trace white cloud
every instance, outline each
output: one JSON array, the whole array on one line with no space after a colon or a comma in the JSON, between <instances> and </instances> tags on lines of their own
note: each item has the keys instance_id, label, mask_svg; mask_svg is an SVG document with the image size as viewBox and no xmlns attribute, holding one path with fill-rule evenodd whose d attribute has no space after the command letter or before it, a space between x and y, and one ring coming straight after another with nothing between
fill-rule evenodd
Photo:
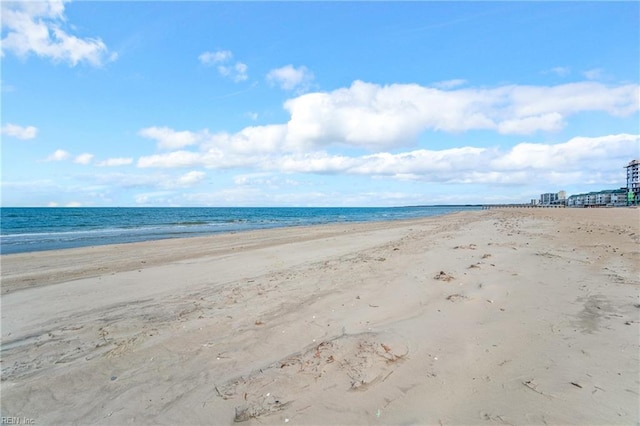
<instances>
[{"instance_id":1,"label":"white cloud","mask_svg":"<svg viewBox=\"0 0 640 426\"><path fill-rule=\"evenodd\" d=\"M224 132L211 135L203 146L210 149L214 148L222 151L241 154L261 154L296 149L292 146L286 146L286 126L282 125L265 125L263 126L249 126L234 134L229 134Z\"/></svg>"},{"instance_id":2,"label":"white cloud","mask_svg":"<svg viewBox=\"0 0 640 426\"><path fill-rule=\"evenodd\" d=\"M219 73L223 76L230 78L236 82L244 81L248 79L248 66L244 63L238 61L234 64L232 63L233 53L228 50L220 50L212 52L208 51L201 53L198 58L203 65L210 66L215 66Z\"/></svg>"},{"instance_id":3,"label":"white cloud","mask_svg":"<svg viewBox=\"0 0 640 426\"><path fill-rule=\"evenodd\" d=\"M84 154L77 155L74 160L75 163L80 164L87 165L91 162L94 157L94 155L89 153L82 153Z\"/></svg>"},{"instance_id":4,"label":"white cloud","mask_svg":"<svg viewBox=\"0 0 640 426\"><path fill-rule=\"evenodd\" d=\"M141 205L151 205L170 206L175 204L171 197L173 193L170 191L158 191L146 193L135 195L135 200L136 204Z\"/></svg>"},{"instance_id":5,"label":"white cloud","mask_svg":"<svg viewBox=\"0 0 640 426\"><path fill-rule=\"evenodd\" d=\"M202 134L198 134L188 131L176 131L166 127L149 127L140 130L138 134L146 138L153 139L157 141L158 148L165 149L177 149L197 143L202 138Z\"/></svg>"},{"instance_id":6,"label":"white cloud","mask_svg":"<svg viewBox=\"0 0 640 426\"><path fill-rule=\"evenodd\" d=\"M196 132L177 132L167 127L142 129L140 135L156 139L160 148L175 149L198 143L205 153L178 152L170 156L142 157L139 162L140 167L150 167L152 163L164 163L163 167L205 165L213 167L222 157L232 155L257 155L317 151L332 146L348 146L368 149L374 152L416 145L419 136L427 131L459 133L471 130L490 130L502 134L516 134L527 135L561 130L570 116L585 111L595 111L617 116L625 116L638 111L640 101L638 85L607 86L596 82L585 82L551 86L522 86L512 85L493 88L468 88L453 90L444 90L412 84L397 84L384 86L356 81L350 87L328 92L314 92L295 97L285 102L284 107L291 116L287 123L247 127L235 133L220 132L212 135L206 129Z\"/></svg>"},{"instance_id":7,"label":"white cloud","mask_svg":"<svg viewBox=\"0 0 640 426\"><path fill-rule=\"evenodd\" d=\"M578 171L583 172L599 168L605 170L617 169L629 158L635 158L640 150L640 136L629 134L618 134L599 137L575 137L564 143L556 144L545 144L523 143L516 145L507 153L494 159L489 165L492 169L503 171L526 169L571 172Z\"/></svg>"},{"instance_id":8,"label":"white cloud","mask_svg":"<svg viewBox=\"0 0 640 426\"><path fill-rule=\"evenodd\" d=\"M566 117L584 111L600 111L615 115L628 115L638 110L638 85L631 84L617 87L610 87L594 82L575 83L556 86L519 86L515 85L486 89L468 88L448 91L411 84L397 84L384 86L356 81L350 87L326 93L311 93L286 101L285 107L292 117L287 124L287 138L293 143L319 147L337 143L374 149L413 145L419 134L427 130L458 132L479 129L493 130L506 134L531 134L537 131L551 131L561 129Z\"/></svg>"},{"instance_id":9,"label":"white cloud","mask_svg":"<svg viewBox=\"0 0 640 426\"><path fill-rule=\"evenodd\" d=\"M531 116L523 118L518 118L505 120L498 124L498 132L502 134L531 134L541 130L544 131L557 131L564 127L564 123L563 116L556 112L535 116Z\"/></svg>"},{"instance_id":10,"label":"white cloud","mask_svg":"<svg viewBox=\"0 0 640 426\"><path fill-rule=\"evenodd\" d=\"M451 173L456 174L460 170L468 170L485 163L490 154L490 150L483 148L464 147L438 151L426 150L418 150L395 154L383 152L365 156L351 157L340 155L332 155L322 152L301 155L295 154L276 159L268 166L284 172L295 173L315 173L348 174L397 177L404 180L408 178L415 179L432 175L445 175Z\"/></svg>"},{"instance_id":11,"label":"white cloud","mask_svg":"<svg viewBox=\"0 0 640 426\"><path fill-rule=\"evenodd\" d=\"M638 111L638 85L607 86L596 82L582 82L551 86L523 86L511 85L492 88L468 88L445 90L411 84L400 84L384 86L356 81L349 87L329 92L308 93L288 100L284 106L291 116L287 123L246 127L235 133L211 133L207 130L177 132L168 128L154 128L155 132L140 131L140 135L157 138L161 147L179 149L171 152L139 157L136 165L141 168L250 168L257 172L356 175L452 184L528 185L532 182L586 182L594 176L602 182L615 181L618 168L639 153L638 136L624 134L574 139L558 144L523 142L508 150L468 146L444 150L427 149L437 136L435 132L421 143L426 148L403 152L386 152L417 144L418 136L428 131L457 133L477 129L490 130L500 134L534 134L539 131L552 132L562 129L572 115L585 111L593 111L616 116L625 116ZM333 155L328 149L346 147L371 149L372 155ZM196 150L181 149L190 145L198 146Z\"/></svg>"},{"instance_id":12,"label":"white cloud","mask_svg":"<svg viewBox=\"0 0 640 426\"><path fill-rule=\"evenodd\" d=\"M45 161L62 161L67 159L71 156L70 155L67 151L60 149L59 149L45 159Z\"/></svg>"},{"instance_id":13,"label":"white cloud","mask_svg":"<svg viewBox=\"0 0 640 426\"><path fill-rule=\"evenodd\" d=\"M189 132L200 145L201 152L195 152L183 150L179 150L168 153L139 157L137 165L142 168L155 167L171 168L178 167L194 167L199 166L219 168L231 168L249 164L253 164L267 154L292 149L285 146L286 125L269 125L246 127L236 134L231 134L223 132L211 135L206 129L196 132ZM173 134L171 129L166 129L165 134Z\"/></svg>"},{"instance_id":14,"label":"white cloud","mask_svg":"<svg viewBox=\"0 0 640 426\"><path fill-rule=\"evenodd\" d=\"M630 84L614 87L595 82L579 82L553 86L513 86L510 90L509 96L505 99L511 104L507 111L516 118L524 118L538 116L551 113L557 113L565 117L582 111L599 111L618 116L625 116L637 111L640 105L640 87L636 84Z\"/></svg>"},{"instance_id":15,"label":"white cloud","mask_svg":"<svg viewBox=\"0 0 640 426\"><path fill-rule=\"evenodd\" d=\"M267 75L266 78L269 83L273 85L277 85L284 90L291 90L295 89L306 90L309 84L314 78L313 74L307 67L303 66L296 68L290 64L283 67L271 70Z\"/></svg>"},{"instance_id":16,"label":"white cloud","mask_svg":"<svg viewBox=\"0 0 640 426\"><path fill-rule=\"evenodd\" d=\"M239 167L255 169L257 174L236 177L235 184L244 185L256 180L260 173L285 173L355 175L389 177L395 179L445 183L525 185L532 182L581 183L597 172L613 176L629 158L636 158L640 148L640 135L618 134L599 137L576 137L565 142L554 144L523 142L505 151L498 148L483 148L470 146L440 150L420 149L401 153L378 152L373 154L354 156L331 154L324 151L303 152L299 151L289 152L271 147L266 142L264 152L253 152L248 148L260 140L245 131L246 140L236 140L238 135L227 135L225 140L209 140L208 144L218 144L200 152L180 151L144 157L138 159L138 167L157 167L164 168L187 167L235 168ZM273 141L282 139L277 133L284 129L275 126ZM258 127L253 129L262 135L263 128ZM226 151L219 147L226 146Z\"/></svg>"},{"instance_id":17,"label":"white cloud","mask_svg":"<svg viewBox=\"0 0 640 426\"><path fill-rule=\"evenodd\" d=\"M236 82L244 81L248 79L248 75L247 72L248 68L245 63L238 62L234 65L219 65L217 68L220 74L224 76L232 79Z\"/></svg>"},{"instance_id":18,"label":"white cloud","mask_svg":"<svg viewBox=\"0 0 640 426\"><path fill-rule=\"evenodd\" d=\"M1 134L24 140L32 139L36 137L38 131L36 127L32 126L23 127L15 124L8 123L1 127Z\"/></svg>"},{"instance_id":19,"label":"white cloud","mask_svg":"<svg viewBox=\"0 0 640 426\"><path fill-rule=\"evenodd\" d=\"M78 207L82 207L83 205L84 204L78 201L73 201L67 202L63 204L53 201L51 201L47 203L47 207L61 207L59 206L70 208Z\"/></svg>"},{"instance_id":20,"label":"white cloud","mask_svg":"<svg viewBox=\"0 0 640 426\"><path fill-rule=\"evenodd\" d=\"M175 151L170 153L139 157L137 166L141 168L156 167L172 168L181 167L203 166L207 162L207 158L206 154L187 151Z\"/></svg>"},{"instance_id":21,"label":"white cloud","mask_svg":"<svg viewBox=\"0 0 640 426\"><path fill-rule=\"evenodd\" d=\"M28 1L8 2L1 2L2 22L3 33L6 29L6 37L2 39L2 56L7 52L11 52L21 57L25 57L30 54L51 59L55 62L65 61L74 66L81 62L86 62L94 66L101 66L106 60L115 60L117 56L115 53L110 53L104 42L99 38L79 38L66 32L62 27L66 24L64 0L50 0L35 2Z\"/></svg>"},{"instance_id":22,"label":"white cloud","mask_svg":"<svg viewBox=\"0 0 640 426\"><path fill-rule=\"evenodd\" d=\"M100 162L96 165L103 167L114 167L118 166L129 165L133 163L133 158L123 157L119 157L121 158L110 158L106 160Z\"/></svg>"},{"instance_id":23,"label":"white cloud","mask_svg":"<svg viewBox=\"0 0 640 426\"><path fill-rule=\"evenodd\" d=\"M195 186L204 181L206 177L206 173L201 171L192 171L181 174L158 172L135 173L127 172L109 172L104 173L98 172L76 175L78 181L82 182L85 188L92 187L96 190L115 192L120 192L133 190L133 192L144 189L149 189L166 191L189 188Z\"/></svg>"},{"instance_id":24,"label":"white cloud","mask_svg":"<svg viewBox=\"0 0 640 426\"><path fill-rule=\"evenodd\" d=\"M82 181L87 182L91 181L96 183L96 185L106 188L112 188L127 189L145 187L154 187L165 180L166 176L156 173L151 174L147 173L143 174L135 174L128 172L110 172L104 173L94 173L78 176Z\"/></svg>"},{"instance_id":25,"label":"white cloud","mask_svg":"<svg viewBox=\"0 0 640 426\"><path fill-rule=\"evenodd\" d=\"M279 189L283 187L296 187L300 185L300 182L296 180L287 178L270 172L259 172L257 173L253 173L238 175L233 178L234 184L238 186L256 186L265 187L269 189Z\"/></svg>"},{"instance_id":26,"label":"white cloud","mask_svg":"<svg viewBox=\"0 0 640 426\"><path fill-rule=\"evenodd\" d=\"M247 74L248 68L246 64L239 62L238 62L234 65L234 69L235 73L233 78L235 82L243 81L248 79L248 75Z\"/></svg>"},{"instance_id":27,"label":"white cloud","mask_svg":"<svg viewBox=\"0 0 640 426\"><path fill-rule=\"evenodd\" d=\"M201 63L205 65L213 65L226 62L232 59L233 55L231 51L225 50L217 50L219 51L212 52L208 51L204 52L198 57Z\"/></svg>"},{"instance_id":28,"label":"white cloud","mask_svg":"<svg viewBox=\"0 0 640 426\"><path fill-rule=\"evenodd\" d=\"M211 148L200 152L194 152L181 150L168 153L140 157L137 163L137 167L142 168L150 168L154 167L163 168L174 168L203 167L221 169L227 169L254 165L259 163L266 157L257 155L238 155L231 153L225 153L216 148Z\"/></svg>"},{"instance_id":29,"label":"white cloud","mask_svg":"<svg viewBox=\"0 0 640 426\"><path fill-rule=\"evenodd\" d=\"M202 181L206 177L206 173L199 171L191 171L179 177L176 182L178 186L192 186Z\"/></svg>"}]
</instances>

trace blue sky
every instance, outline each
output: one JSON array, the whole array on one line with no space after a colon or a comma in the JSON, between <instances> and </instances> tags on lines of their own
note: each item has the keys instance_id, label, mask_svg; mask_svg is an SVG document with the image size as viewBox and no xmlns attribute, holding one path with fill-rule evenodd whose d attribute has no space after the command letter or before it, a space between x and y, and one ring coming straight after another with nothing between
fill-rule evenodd
<instances>
[{"instance_id":1,"label":"blue sky","mask_svg":"<svg viewBox=\"0 0 640 426\"><path fill-rule=\"evenodd\" d=\"M566 190L569 194L625 186L625 164L640 156L639 83L640 2L139 2L2 2L2 206L392 206L397 205L526 202L544 192Z\"/></svg>"}]
</instances>

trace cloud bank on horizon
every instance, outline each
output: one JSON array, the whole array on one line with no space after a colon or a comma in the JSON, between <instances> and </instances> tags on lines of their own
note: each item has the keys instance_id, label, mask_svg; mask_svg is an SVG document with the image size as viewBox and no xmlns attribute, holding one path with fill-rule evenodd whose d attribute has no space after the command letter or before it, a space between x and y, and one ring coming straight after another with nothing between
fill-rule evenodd
<instances>
[{"instance_id":1,"label":"cloud bank on horizon","mask_svg":"<svg viewBox=\"0 0 640 426\"><path fill-rule=\"evenodd\" d=\"M625 184L624 165L640 156L638 27L628 15L640 12L638 3L494 4L488 13L480 4L368 4L302 3L226 4L202 2L184 4L47 2L2 2L3 113L1 130L3 158L2 206L323 206L347 206L526 202L542 193L563 189L571 193L617 188ZM594 25L615 25L610 33L593 35ZM129 18L116 28L109 23L116 15Z\"/></svg>"}]
</instances>

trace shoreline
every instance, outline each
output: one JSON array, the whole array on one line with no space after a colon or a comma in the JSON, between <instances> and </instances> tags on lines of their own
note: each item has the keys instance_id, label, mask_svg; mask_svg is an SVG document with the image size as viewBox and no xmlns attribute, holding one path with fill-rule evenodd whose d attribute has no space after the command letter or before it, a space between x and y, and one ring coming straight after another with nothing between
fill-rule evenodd
<instances>
[{"instance_id":1,"label":"shoreline","mask_svg":"<svg viewBox=\"0 0 640 426\"><path fill-rule=\"evenodd\" d=\"M459 211L480 210L473 206L426 206L422 207L319 207L291 208L287 207L271 208L133 208L23 208L3 209L3 234L0 238L1 254L28 253L103 245L122 244L170 239L220 235L230 233L300 226L401 220L434 216Z\"/></svg>"},{"instance_id":2,"label":"shoreline","mask_svg":"<svg viewBox=\"0 0 640 426\"><path fill-rule=\"evenodd\" d=\"M338 224L273 229L212 236L2 256L2 415L34 418L38 423L61 424L70 422L108 424L137 423L244 424L465 424L489 421L516 424L631 424L638 422L640 302L639 210L635 209L493 209L398 221Z\"/></svg>"},{"instance_id":3,"label":"shoreline","mask_svg":"<svg viewBox=\"0 0 640 426\"><path fill-rule=\"evenodd\" d=\"M249 227L245 229L229 229L213 231L204 231L186 232L182 235L175 235L168 227L163 236L153 234L145 235L139 234L123 235L106 238L113 241L102 243L87 241L81 243L75 242L71 243L65 240L57 242L39 242L40 248L31 249L17 248L10 243L0 250L0 257L18 254L27 254L53 251L90 248L101 246L121 245L187 238L203 238L238 233L276 229L334 225L398 221L419 219L450 214L458 212L503 209L512 209L567 208L564 206L517 204L489 204L485 205L463 205L403 206L383 208L381 209L455 209L448 212L421 216L385 219L339 220L325 222L301 224L284 224ZM112 229L107 228L88 231L54 232L50 235L58 234L67 236L80 232L101 232ZM364 209L359 207L339 208L326 208L308 207L303 209L318 210L345 210L359 210ZM637 208L637 206L600 206L597 208ZM86 209L97 209L112 210L115 208L105 207L87 207ZM11 208L14 209L52 209L48 207ZM13 234L2 235L2 239L17 237ZM255 208L227 208L232 210L243 209L253 210ZM54 208L54 209L73 210L78 208ZM367 207L366 209L376 210L380 207ZM207 224L198 220L194 224ZM278 210L290 208L279 208L267 208ZM141 224L138 229L146 229ZM204 208L196 208L206 210L211 208L202 207ZM230 219L230 223L237 222ZM48 243L49 247L43 249ZM162 209L174 209L172 208L159 208ZM23 234L28 237L31 234ZM132 207L130 209L140 209Z\"/></svg>"},{"instance_id":4,"label":"shoreline","mask_svg":"<svg viewBox=\"0 0 640 426\"><path fill-rule=\"evenodd\" d=\"M229 250L239 252L284 242L305 241L338 236L346 232L359 233L377 230L397 228L458 214L464 212L453 212L447 214L405 219L400 219L287 226L227 232L212 235L171 238L136 242L109 244L29 252L4 254L0 255L2 278L1 294L19 290L55 284L69 280L93 277L108 273L122 272L184 260L218 255ZM127 259L117 256L122 249L128 252Z\"/></svg>"}]
</instances>

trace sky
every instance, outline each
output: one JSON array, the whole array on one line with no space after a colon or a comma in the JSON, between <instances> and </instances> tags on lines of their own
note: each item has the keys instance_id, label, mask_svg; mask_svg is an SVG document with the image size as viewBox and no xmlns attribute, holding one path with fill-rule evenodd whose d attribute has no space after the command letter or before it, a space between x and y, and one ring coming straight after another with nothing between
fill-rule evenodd
<instances>
[{"instance_id":1,"label":"sky","mask_svg":"<svg viewBox=\"0 0 640 426\"><path fill-rule=\"evenodd\" d=\"M543 193L565 190L570 194L625 187L627 162L640 158L640 2L243 2L87 1L9 2L1 1L1 104L2 206L387 206L529 202Z\"/></svg>"}]
</instances>

